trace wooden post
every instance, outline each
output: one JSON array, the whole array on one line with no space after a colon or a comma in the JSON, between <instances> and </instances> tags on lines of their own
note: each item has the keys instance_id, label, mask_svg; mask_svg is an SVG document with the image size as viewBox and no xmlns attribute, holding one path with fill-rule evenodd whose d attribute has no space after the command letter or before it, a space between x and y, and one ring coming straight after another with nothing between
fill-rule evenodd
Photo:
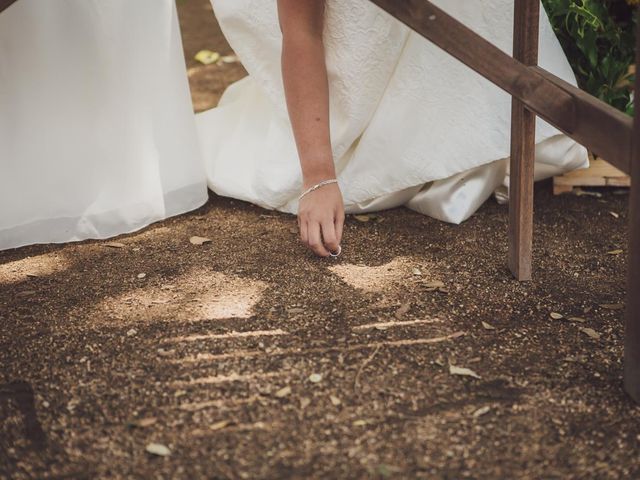
<instances>
[{"instance_id":1,"label":"wooden post","mask_svg":"<svg viewBox=\"0 0 640 480\"><path fill-rule=\"evenodd\" d=\"M629 233L630 237L629 252L627 294L628 299L626 308L625 327L624 379L625 389L636 402L640 403L640 106L638 102L638 94L640 90L640 78L636 69L635 98L635 109L634 130L631 162L631 185L629 223ZM640 9L637 13L638 22L636 48L636 68L640 67Z\"/></svg>"},{"instance_id":2,"label":"wooden post","mask_svg":"<svg viewBox=\"0 0 640 480\"><path fill-rule=\"evenodd\" d=\"M522 102L514 98L512 104L511 147L509 201L509 267L515 278L521 281L531 280L531 273L533 231L533 206L536 115L525 107ZM538 49L540 4L539 0L515 0L513 57L528 66L536 66L538 62Z\"/></svg>"}]
</instances>

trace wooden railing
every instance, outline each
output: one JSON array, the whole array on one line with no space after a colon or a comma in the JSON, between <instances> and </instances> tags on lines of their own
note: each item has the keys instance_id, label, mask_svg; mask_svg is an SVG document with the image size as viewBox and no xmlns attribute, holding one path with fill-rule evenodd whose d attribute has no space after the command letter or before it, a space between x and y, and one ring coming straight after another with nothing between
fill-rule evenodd
<instances>
[{"instance_id":1,"label":"wooden railing","mask_svg":"<svg viewBox=\"0 0 640 480\"><path fill-rule=\"evenodd\" d=\"M631 176L632 185L630 199L629 225L630 233L625 334L624 380L625 389L635 401L640 403L640 121L634 121L628 116L546 71L538 66L538 48L540 0L515 0L513 58L426 0L371 0L371 1L469 67L513 96L512 109L509 219L509 268L518 280L531 280L535 133L535 118L539 116ZM637 64L640 65L640 25L637 37ZM640 92L640 77L636 76L635 92Z\"/></svg>"}]
</instances>

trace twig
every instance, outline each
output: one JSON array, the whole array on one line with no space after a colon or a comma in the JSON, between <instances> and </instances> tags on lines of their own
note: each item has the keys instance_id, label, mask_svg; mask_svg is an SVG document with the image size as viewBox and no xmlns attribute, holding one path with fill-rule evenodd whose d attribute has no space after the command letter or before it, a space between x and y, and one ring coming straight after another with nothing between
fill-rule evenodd
<instances>
[{"instance_id":1,"label":"twig","mask_svg":"<svg viewBox=\"0 0 640 480\"><path fill-rule=\"evenodd\" d=\"M381 345L378 345L372 354L363 362L358 371L355 378L354 386L354 390L358 388L359 388L359 380L362 373L364 369L373 359L381 348Z\"/></svg>"}]
</instances>

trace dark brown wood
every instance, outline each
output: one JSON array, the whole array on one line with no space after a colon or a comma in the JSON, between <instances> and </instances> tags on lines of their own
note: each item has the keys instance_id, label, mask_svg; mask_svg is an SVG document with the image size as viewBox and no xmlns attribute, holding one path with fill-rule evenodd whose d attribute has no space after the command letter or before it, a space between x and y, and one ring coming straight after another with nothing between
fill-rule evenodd
<instances>
[{"instance_id":1,"label":"dark brown wood","mask_svg":"<svg viewBox=\"0 0 640 480\"><path fill-rule=\"evenodd\" d=\"M630 172L632 122L630 118L610 106L538 67L525 65L504 52L426 0L370 0L391 14L420 34L525 104L527 108L577 141L595 152L626 173Z\"/></svg>"},{"instance_id":2,"label":"dark brown wood","mask_svg":"<svg viewBox=\"0 0 640 480\"><path fill-rule=\"evenodd\" d=\"M638 92L640 92L640 78L637 71L636 76L635 90L636 94L633 149L633 155L631 163L631 188L629 222L630 233L627 293L627 303L625 317L625 342L624 365L624 379L625 389L636 402L640 403L640 123L638 99ZM640 9L637 13L638 20L636 52L636 65L640 67Z\"/></svg>"},{"instance_id":3,"label":"dark brown wood","mask_svg":"<svg viewBox=\"0 0 640 480\"><path fill-rule=\"evenodd\" d=\"M6 9L18 0L0 0L0 12L1 12Z\"/></svg>"},{"instance_id":4,"label":"dark brown wood","mask_svg":"<svg viewBox=\"0 0 640 480\"><path fill-rule=\"evenodd\" d=\"M574 105L576 117L573 132L567 132L560 123L554 125L583 145L587 147L598 156L604 158L617 168L628 174L631 170L630 161L632 155L633 121L631 117L582 90L577 88L540 67L531 67L534 71L559 87L574 97Z\"/></svg>"},{"instance_id":5,"label":"dark brown wood","mask_svg":"<svg viewBox=\"0 0 640 480\"><path fill-rule=\"evenodd\" d=\"M509 204L509 267L514 277L521 281L531 280L532 260L534 180L536 115L526 108L525 104L517 98L512 98L512 105ZM536 66L538 61L539 16L540 0L515 0L514 21L513 54L515 59L528 66Z\"/></svg>"}]
</instances>

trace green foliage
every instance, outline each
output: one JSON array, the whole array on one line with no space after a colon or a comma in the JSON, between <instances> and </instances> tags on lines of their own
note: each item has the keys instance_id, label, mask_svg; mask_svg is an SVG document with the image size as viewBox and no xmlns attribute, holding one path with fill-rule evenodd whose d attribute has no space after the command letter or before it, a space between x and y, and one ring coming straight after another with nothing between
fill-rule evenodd
<instances>
[{"instance_id":1,"label":"green foliage","mask_svg":"<svg viewBox=\"0 0 640 480\"><path fill-rule=\"evenodd\" d=\"M638 0L542 0L557 35L577 76L580 87L617 108L633 115L633 97L632 93L634 77L632 66L635 58L635 27L634 5L639 4Z\"/></svg>"}]
</instances>

